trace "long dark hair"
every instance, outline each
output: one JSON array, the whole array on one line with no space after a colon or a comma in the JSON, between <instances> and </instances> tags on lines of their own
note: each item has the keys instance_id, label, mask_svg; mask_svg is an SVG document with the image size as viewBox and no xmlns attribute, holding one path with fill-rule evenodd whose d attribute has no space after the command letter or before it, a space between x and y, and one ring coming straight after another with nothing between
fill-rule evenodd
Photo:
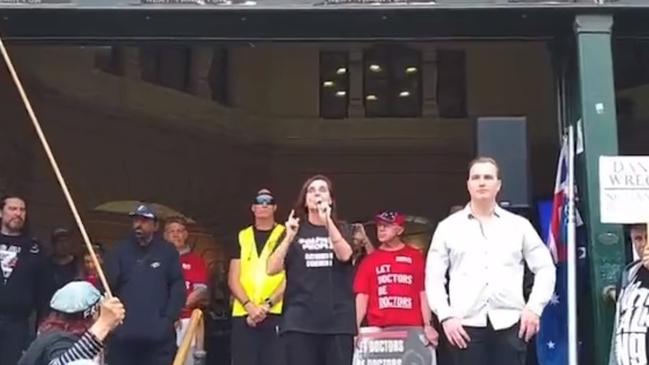
<instances>
[{"instance_id":1,"label":"long dark hair","mask_svg":"<svg viewBox=\"0 0 649 365\"><path fill-rule=\"evenodd\" d=\"M31 231L30 228L30 217L28 207L28 202L24 195L11 192L10 193L6 193L0 196L0 212L4 209L8 199L18 199L22 201L25 205L26 213L26 217L21 230L20 231L21 236L29 236Z\"/></svg>"},{"instance_id":2,"label":"long dark hair","mask_svg":"<svg viewBox=\"0 0 649 365\"><path fill-rule=\"evenodd\" d=\"M337 206L335 197L334 188L332 181L327 177L323 175L319 174L311 177L304 182L298 196L294 207L295 215L299 218L301 222L305 222L308 218L308 209L306 206L306 197L308 188L314 181L319 180L324 181L327 185L331 199L332 204L331 211L331 216L333 221L338 225L336 206Z\"/></svg>"},{"instance_id":3,"label":"long dark hair","mask_svg":"<svg viewBox=\"0 0 649 365\"><path fill-rule=\"evenodd\" d=\"M56 311L52 311L41 324L38 331L41 334L45 334L57 331L60 331L80 337L90 328L93 322L93 317L84 317L83 313L69 314Z\"/></svg>"}]
</instances>

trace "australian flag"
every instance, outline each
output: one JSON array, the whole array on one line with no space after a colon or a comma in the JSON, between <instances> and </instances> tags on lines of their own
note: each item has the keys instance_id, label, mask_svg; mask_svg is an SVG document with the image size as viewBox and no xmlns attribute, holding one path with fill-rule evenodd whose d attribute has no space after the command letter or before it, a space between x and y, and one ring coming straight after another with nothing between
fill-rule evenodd
<instances>
[{"instance_id":1,"label":"australian flag","mask_svg":"<svg viewBox=\"0 0 649 365\"><path fill-rule=\"evenodd\" d=\"M556 279L555 290L550 301L543 312L540 330L536 338L537 354L539 365L568 365L568 320L567 301L568 297L567 288L567 260L568 190L568 142L564 140L559 157L551 210L551 215L547 229L546 243L556 264ZM577 243L578 248L577 257L577 270L578 282L588 275L581 274L586 270L586 257L585 242L580 242L578 234ZM577 227L582 225L579 214L575 211ZM585 288L582 282L579 290L578 297L583 295L581 288Z\"/></svg>"}]
</instances>

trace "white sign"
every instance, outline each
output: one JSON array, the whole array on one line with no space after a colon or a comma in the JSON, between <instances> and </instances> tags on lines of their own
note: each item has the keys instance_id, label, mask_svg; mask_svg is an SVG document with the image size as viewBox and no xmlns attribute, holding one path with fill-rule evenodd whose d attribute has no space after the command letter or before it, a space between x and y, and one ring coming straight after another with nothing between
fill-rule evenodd
<instances>
[{"instance_id":1,"label":"white sign","mask_svg":"<svg viewBox=\"0 0 649 365\"><path fill-rule=\"evenodd\" d=\"M600 199L600 214L602 223L628 224L649 222L649 156L600 156L599 165Z\"/></svg>"},{"instance_id":2,"label":"white sign","mask_svg":"<svg viewBox=\"0 0 649 365\"><path fill-rule=\"evenodd\" d=\"M578 155L584 152L583 133L583 124L581 119L580 118L577 122L576 127L576 154Z\"/></svg>"}]
</instances>

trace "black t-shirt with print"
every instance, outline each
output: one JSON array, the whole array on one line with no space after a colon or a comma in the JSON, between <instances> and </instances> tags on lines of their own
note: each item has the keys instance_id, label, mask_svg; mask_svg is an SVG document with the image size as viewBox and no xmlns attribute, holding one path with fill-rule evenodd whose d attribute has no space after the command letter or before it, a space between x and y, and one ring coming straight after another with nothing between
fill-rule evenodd
<instances>
[{"instance_id":1,"label":"black t-shirt with print","mask_svg":"<svg viewBox=\"0 0 649 365\"><path fill-rule=\"evenodd\" d=\"M17 319L27 318L33 310L38 310L42 314L47 310L50 298L49 293L51 275L48 271L47 262L40 245L36 240L27 236L9 236L0 234L0 263L2 276L0 278L0 316L5 316Z\"/></svg>"},{"instance_id":2,"label":"black t-shirt with print","mask_svg":"<svg viewBox=\"0 0 649 365\"><path fill-rule=\"evenodd\" d=\"M648 332L649 328L649 272L642 266L635 277L631 279L620 294L617 305L617 323L615 337L616 360L618 365L637 364L648 364L649 340Z\"/></svg>"},{"instance_id":3,"label":"black t-shirt with print","mask_svg":"<svg viewBox=\"0 0 649 365\"><path fill-rule=\"evenodd\" d=\"M355 308L353 290L353 280L354 268L351 261L341 262L336 258L326 228L305 222L301 224L298 233L290 246L285 260L286 280L286 290L284 299L283 320L280 330L284 332L297 332L317 334L355 334L356 330L355 319ZM351 231L347 225L340 225L340 231L347 242L351 242Z\"/></svg>"}]
</instances>

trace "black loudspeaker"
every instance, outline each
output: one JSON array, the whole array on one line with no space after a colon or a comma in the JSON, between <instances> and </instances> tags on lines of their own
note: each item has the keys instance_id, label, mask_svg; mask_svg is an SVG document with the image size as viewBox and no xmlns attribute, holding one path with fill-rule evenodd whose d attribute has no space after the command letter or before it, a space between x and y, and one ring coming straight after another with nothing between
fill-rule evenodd
<instances>
[{"instance_id":1,"label":"black loudspeaker","mask_svg":"<svg viewBox=\"0 0 649 365\"><path fill-rule=\"evenodd\" d=\"M500 205L507 208L527 208L531 207L528 141L526 117L480 117L477 121L477 155L494 158L500 167L500 176L502 180L502 186L499 197Z\"/></svg>"}]
</instances>

